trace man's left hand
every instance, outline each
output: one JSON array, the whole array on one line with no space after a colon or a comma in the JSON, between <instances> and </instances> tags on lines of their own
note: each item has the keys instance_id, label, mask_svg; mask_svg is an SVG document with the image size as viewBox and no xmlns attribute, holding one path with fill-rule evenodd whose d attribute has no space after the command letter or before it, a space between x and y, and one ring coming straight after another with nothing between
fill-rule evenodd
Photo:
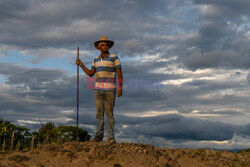
<instances>
[{"instance_id":1,"label":"man's left hand","mask_svg":"<svg viewBox=\"0 0 250 167\"><path fill-rule=\"evenodd\" d=\"M122 95L122 89L118 89L117 92L117 97L121 97Z\"/></svg>"}]
</instances>

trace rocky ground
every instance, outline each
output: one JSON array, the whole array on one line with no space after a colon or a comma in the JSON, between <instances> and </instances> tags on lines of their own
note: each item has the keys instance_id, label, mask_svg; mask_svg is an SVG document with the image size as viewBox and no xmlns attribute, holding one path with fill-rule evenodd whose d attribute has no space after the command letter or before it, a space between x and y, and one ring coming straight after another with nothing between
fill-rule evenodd
<instances>
[{"instance_id":1,"label":"rocky ground","mask_svg":"<svg viewBox=\"0 0 250 167\"><path fill-rule=\"evenodd\" d=\"M28 167L102 167L223 167L227 166L234 167L250 167L250 149L241 151L237 153L226 151L217 151L206 149L180 149L160 148L156 148L150 145L142 144L116 143L116 144L101 142L98 143L94 142L84 142L80 143L72 142L68 142L70 143L58 144L41 145L34 149L30 150L7 152L0 152L0 167L13 167L17 166Z\"/></svg>"}]
</instances>

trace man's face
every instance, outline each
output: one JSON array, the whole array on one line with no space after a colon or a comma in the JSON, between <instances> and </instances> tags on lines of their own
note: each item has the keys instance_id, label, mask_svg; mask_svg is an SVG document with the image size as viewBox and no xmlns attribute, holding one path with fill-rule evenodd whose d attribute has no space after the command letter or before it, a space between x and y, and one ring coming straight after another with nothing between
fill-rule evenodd
<instances>
[{"instance_id":1,"label":"man's face","mask_svg":"<svg viewBox=\"0 0 250 167\"><path fill-rule=\"evenodd\" d=\"M101 52L107 52L109 49L108 43L107 42L103 42L100 44L100 48Z\"/></svg>"}]
</instances>

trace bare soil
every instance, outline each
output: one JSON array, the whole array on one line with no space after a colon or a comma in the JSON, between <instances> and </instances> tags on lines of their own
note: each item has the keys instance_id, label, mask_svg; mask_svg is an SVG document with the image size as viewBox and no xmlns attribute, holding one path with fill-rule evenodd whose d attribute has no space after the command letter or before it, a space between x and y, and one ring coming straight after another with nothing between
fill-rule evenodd
<instances>
[{"instance_id":1,"label":"bare soil","mask_svg":"<svg viewBox=\"0 0 250 167\"><path fill-rule=\"evenodd\" d=\"M79 143L75 142L67 142L69 143L59 144L54 143L47 145L39 145L36 149L31 150L4 152L0 152L0 167L250 167L250 149L236 153L226 151L218 151L207 149L181 149L157 148L150 145L142 144L120 143L115 144L103 142L83 142Z\"/></svg>"}]
</instances>

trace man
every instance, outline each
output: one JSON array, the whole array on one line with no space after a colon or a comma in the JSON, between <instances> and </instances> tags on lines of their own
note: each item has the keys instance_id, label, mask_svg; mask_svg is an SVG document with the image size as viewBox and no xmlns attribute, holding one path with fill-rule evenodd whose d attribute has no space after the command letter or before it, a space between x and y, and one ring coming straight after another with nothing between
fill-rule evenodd
<instances>
[{"instance_id":1,"label":"man","mask_svg":"<svg viewBox=\"0 0 250 167\"><path fill-rule=\"evenodd\" d=\"M96 81L94 90L94 94L97 112L96 116L97 122L97 130L95 136L94 141L99 142L103 140L104 132L104 111L106 114L106 138L108 142L115 143L114 126L115 121L113 114L113 109L115 104L116 92L118 97L122 96L122 79L123 79L121 66L120 61L117 55L109 53L109 49L114 45L114 41L110 40L105 36L101 36L98 41L94 42L94 46L101 51L101 55L96 57L93 61L91 70L88 69L80 60L76 60L76 64L80 66L85 73L91 77L96 73ZM118 77L118 85L116 85L116 73Z\"/></svg>"}]
</instances>

